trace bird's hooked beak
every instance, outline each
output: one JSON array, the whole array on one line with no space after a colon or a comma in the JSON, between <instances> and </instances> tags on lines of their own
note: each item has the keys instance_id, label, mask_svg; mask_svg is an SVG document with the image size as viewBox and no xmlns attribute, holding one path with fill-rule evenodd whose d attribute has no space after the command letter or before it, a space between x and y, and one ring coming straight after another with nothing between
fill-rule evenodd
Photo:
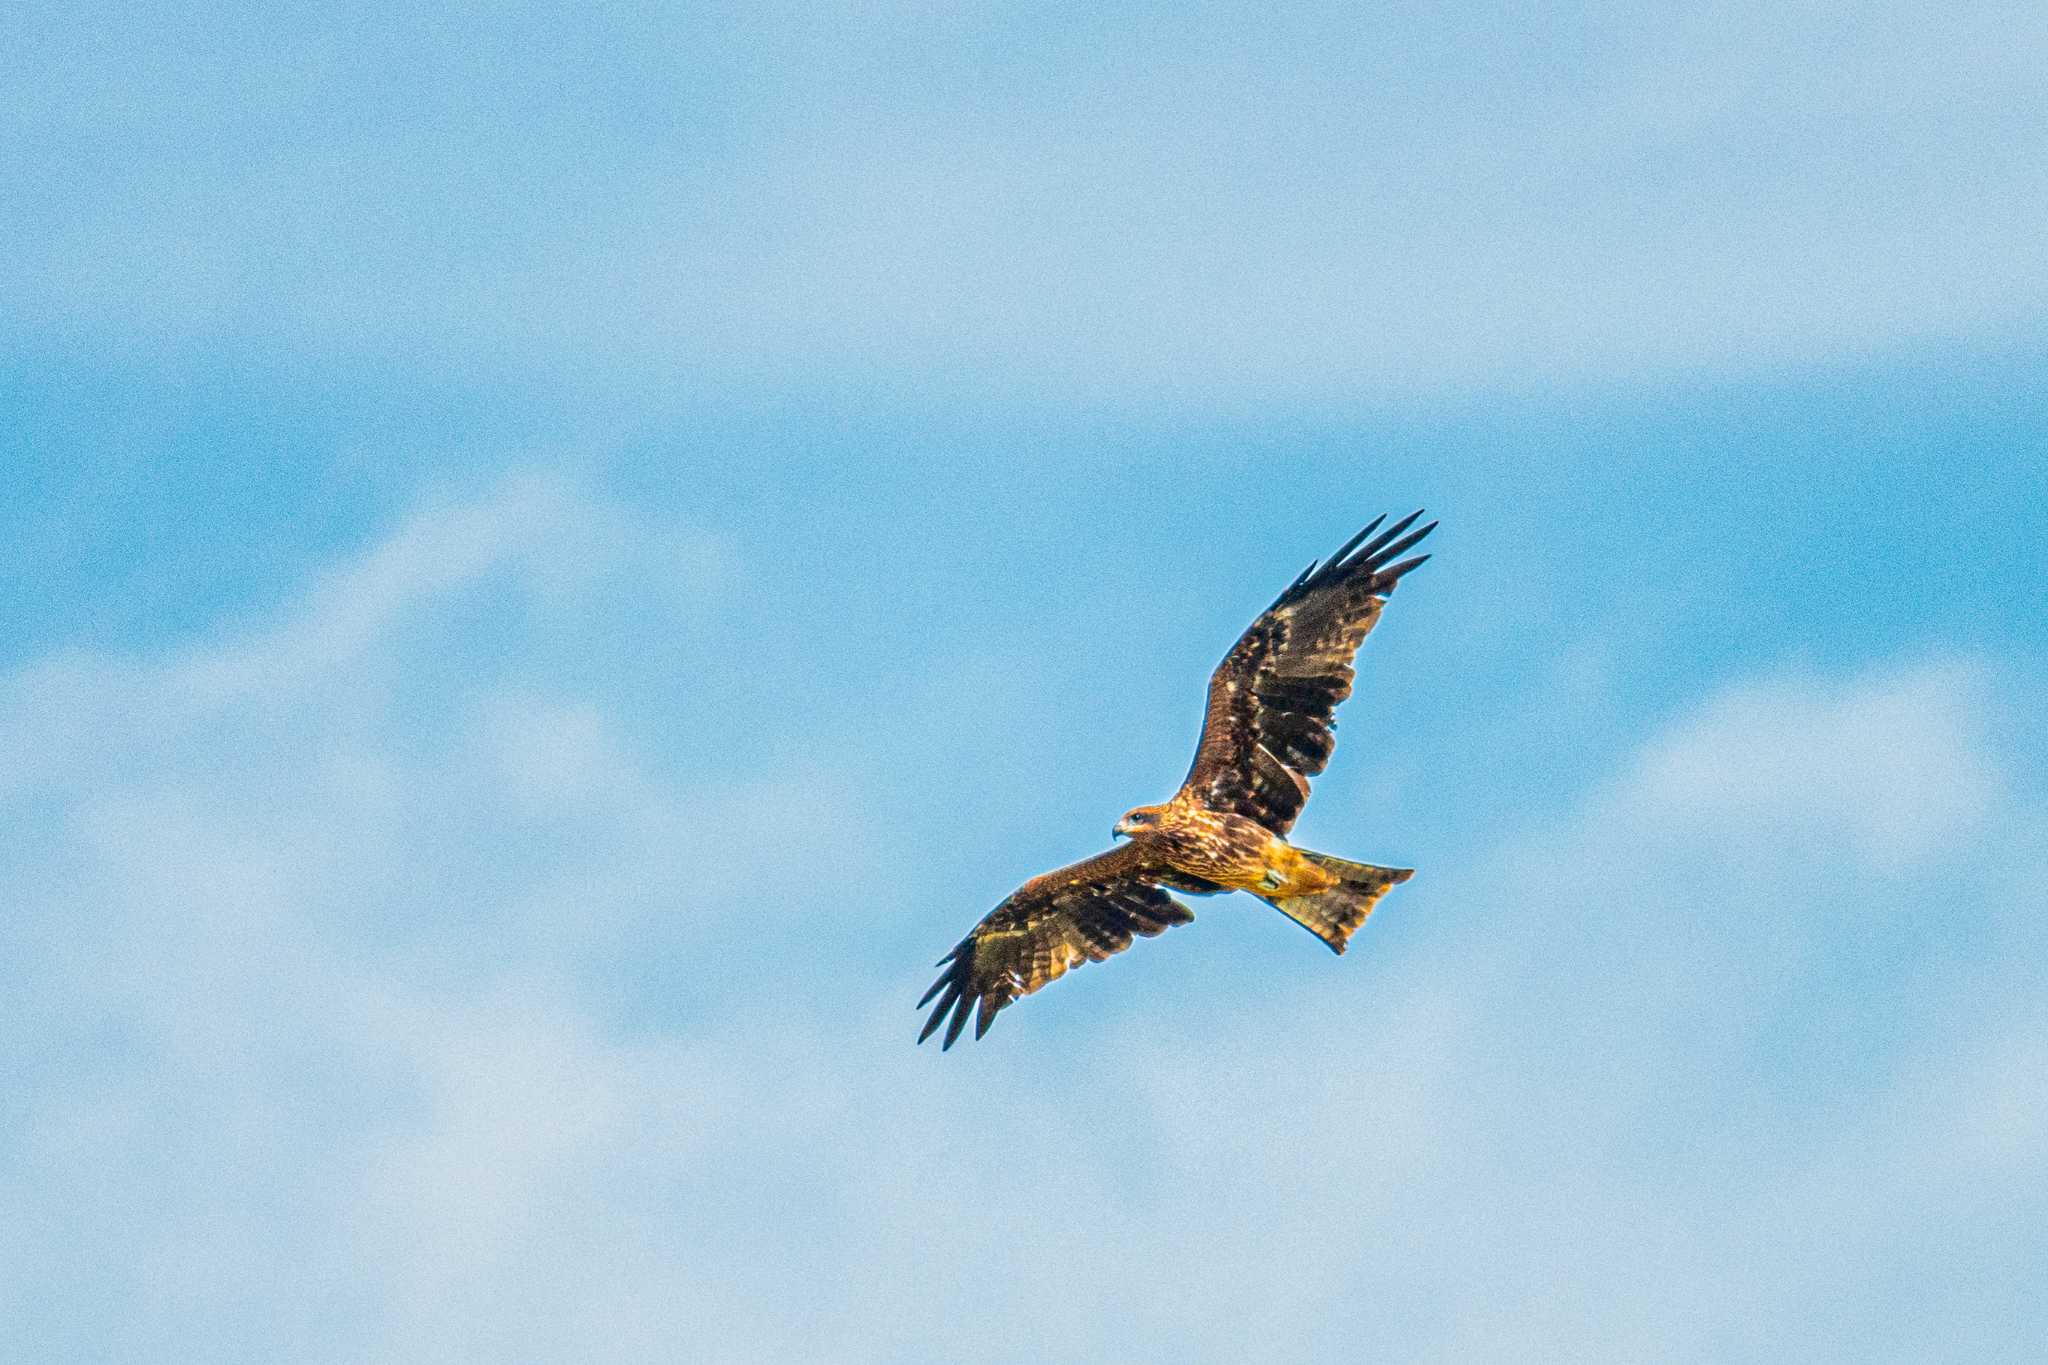
<instances>
[{"instance_id":1,"label":"bird's hooked beak","mask_svg":"<svg viewBox=\"0 0 2048 1365\"><path fill-rule=\"evenodd\" d=\"M1113 828L1112 839L1132 836L1137 827L1134 821L1128 817L1123 817Z\"/></svg>"}]
</instances>

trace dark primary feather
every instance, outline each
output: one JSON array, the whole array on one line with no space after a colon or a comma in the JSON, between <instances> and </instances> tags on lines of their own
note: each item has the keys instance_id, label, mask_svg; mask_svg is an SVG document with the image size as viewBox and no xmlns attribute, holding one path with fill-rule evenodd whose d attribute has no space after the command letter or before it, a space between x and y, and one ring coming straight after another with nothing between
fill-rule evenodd
<instances>
[{"instance_id":1,"label":"dark primary feather","mask_svg":"<svg viewBox=\"0 0 2048 1365\"><path fill-rule=\"evenodd\" d=\"M1309 778L1323 771L1334 749L1335 710L1351 693L1355 652L1378 619L1382 605L1402 576L1426 561L1428 555L1398 558L1434 530L1434 522L1411 532L1420 510L1375 535L1384 517L1375 519L1326 561L1310 565L1242 635L1212 676L1202 739L1185 785L1206 807L1245 815L1284 835L1308 798Z\"/></svg>"},{"instance_id":2,"label":"dark primary feather","mask_svg":"<svg viewBox=\"0 0 2048 1365\"><path fill-rule=\"evenodd\" d=\"M1156 883L1163 880L1182 880L1133 842L1028 882L981 921L938 965L944 969L918 1004L934 1006L917 1039L921 1043L945 1024L942 1048L951 1048L973 1012L977 1039L985 1033L996 1014L1019 996L1034 992L1074 966L1103 959L1129 947L1135 936L1154 936L1174 925L1189 922L1194 914Z\"/></svg>"}]
</instances>

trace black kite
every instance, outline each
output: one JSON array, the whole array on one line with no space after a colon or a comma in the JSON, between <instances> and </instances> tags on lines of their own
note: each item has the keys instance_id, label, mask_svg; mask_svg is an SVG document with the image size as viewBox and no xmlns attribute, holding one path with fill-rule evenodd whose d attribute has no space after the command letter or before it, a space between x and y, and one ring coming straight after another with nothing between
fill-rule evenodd
<instances>
[{"instance_id":1,"label":"black kite","mask_svg":"<svg viewBox=\"0 0 2048 1365\"><path fill-rule=\"evenodd\" d=\"M1340 953L1383 894L1413 871L1352 862L1294 847L1285 838L1310 793L1308 778L1322 772L1334 750L1334 710L1352 691L1354 656L1398 581L1430 556L1394 561L1436 527L1434 522L1410 533L1419 511L1373 537L1384 516L1363 529L1326 562L1310 565L1241 636L1211 677L1203 733L1189 775L1168 803L1129 810L1113 831L1129 841L1086 860L1032 879L1002 902L938 964L944 969L918 1006L937 1000L918 1041L946 1025L943 1047L950 1048L973 1011L979 1038L1003 1007L1086 962L1100 960L1194 916L1170 891L1202 895L1242 889L1268 902Z\"/></svg>"}]
</instances>

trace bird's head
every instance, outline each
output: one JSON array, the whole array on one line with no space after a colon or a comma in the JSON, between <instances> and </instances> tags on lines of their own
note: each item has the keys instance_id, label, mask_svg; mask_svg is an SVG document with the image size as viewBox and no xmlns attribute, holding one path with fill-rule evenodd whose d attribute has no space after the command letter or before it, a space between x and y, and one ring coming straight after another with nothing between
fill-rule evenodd
<instances>
[{"instance_id":1,"label":"bird's head","mask_svg":"<svg viewBox=\"0 0 2048 1365\"><path fill-rule=\"evenodd\" d=\"M1113 837L1127 837L1151 830L1156 824L1163 811L1161 806L1139 806L1127 812L1113 829Z\"/></svg>"}]
</instances>

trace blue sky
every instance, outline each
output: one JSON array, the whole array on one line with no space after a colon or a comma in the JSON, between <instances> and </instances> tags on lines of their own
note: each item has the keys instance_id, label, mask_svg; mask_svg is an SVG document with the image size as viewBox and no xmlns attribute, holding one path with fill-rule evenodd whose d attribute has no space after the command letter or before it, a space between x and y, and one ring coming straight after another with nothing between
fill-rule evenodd
<instances>
[{"instance_id":1,"label":"blue sky","mask_svg":"<svg viewBox=\"0 0 2048 1365\"><path fill-rule=\"evenodd\" d=\"M44 5L6 19L0 64L0 518L0 921L0 1346L46 1361L1104 1360L1910 1360L2019 1358L2048 1330L2033 1284L2048 1244L2048 1010L2043 1009L2048 539L2048 115L2036 89L2048 26L2038 5L1290 7L877 4L459 10ZM1444 523L1368 649L1336 757L1297 833L1309 846L1418 868L1340 961L1254 902L1198 901L1196 924L1062 981L949 1055L910 1046L930 962L1023 877L1100 848L1122 809L1168 793L1187 764L1207 669L1282 583L1374 514L1424 505Z\"/></svg>"}]
</instances>

